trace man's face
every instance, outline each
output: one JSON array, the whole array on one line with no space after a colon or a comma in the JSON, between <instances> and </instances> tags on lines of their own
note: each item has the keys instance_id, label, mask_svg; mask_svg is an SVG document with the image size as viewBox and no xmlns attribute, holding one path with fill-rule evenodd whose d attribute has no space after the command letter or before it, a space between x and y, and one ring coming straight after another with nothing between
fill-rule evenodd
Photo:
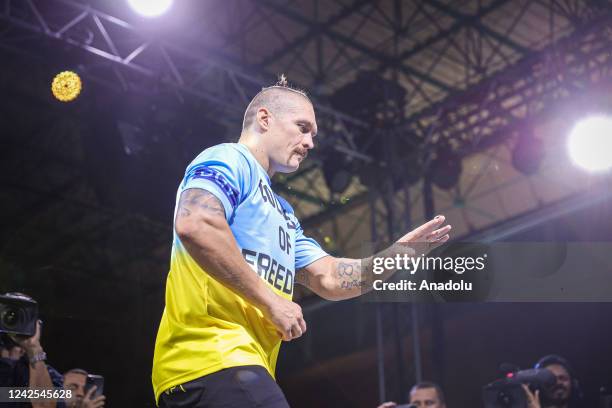
<instances>
[{"instance_id":1,"label":"man's face","mask_svg":"<svg viewBox=\"0 0 612 408\"><path fill-rule=\"evenodd\" d=\"M556 379L556 384L546 392L545 396L547 400L558 405L568 402L571 394L571 378L567 370L562 365L556 364L552 364L545 367L555 375Z\"/></svg>"},{"instance_id":2,"label":"man's face","mask_svg":"<svg viewBox=\"0 0 612 408\"><path fill-rule=\"evenodd\" d=\"M417 389L411 392L410 397L410 403L415 405L416 407L421 408L427 407L428 408L443 408L446 406L440 400L435 388L424 388L420 389Z\"/></svg>"},{"instance_id":3,"label":"man's face","mask_svg":"<svg viewBox=\"0 0 612 408\"><path fill-rule=\"evenodd\" d=\"M313 107L311 103L300 95L291 95L291 106L286 111L271 115L270 127L265 136L266 147L270 161L270 169L274 172L290 173L296 171L302 161L306 158L308 151L314 147L313 139L317 132L317 127L315 115Z\"/></svg>"},{"instance_id":4,"label":"man's face","mask_svg":"<svg viewBox=\"0 0 612 408\"><path fill-rule=\"evenodd\" d=\"M82 400L85 394L86 377L84 374L74 373L67 373L64 377L64 388L67 389L72 390L72 398L67 406L72 406L78 401Z\"/></svg>"}]
</instances>

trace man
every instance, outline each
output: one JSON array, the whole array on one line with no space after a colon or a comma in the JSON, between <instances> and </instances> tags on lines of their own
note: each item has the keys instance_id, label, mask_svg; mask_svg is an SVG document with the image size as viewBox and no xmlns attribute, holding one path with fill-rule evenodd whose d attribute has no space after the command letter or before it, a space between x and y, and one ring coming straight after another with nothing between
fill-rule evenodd
<instances>
[{"instance_id":1,"label":"man","mask_svg":"<svg viewBox=\"0 0 612 408\"><path fill-rule=\"evenodd\" d=\"M304 93L287 87L282 77L278 84L264 89L254 97L246 110L239 142L217 145L202 152L188 167L177 194L171 264L166 287L166 304L156 340L152 377L156 399L161 407L288 407L285 397L274 380L274 371L281 340L288 341L300 337L307 329L300 306L291 301L294 282L301 283L326 299L338 300L358 296L374 278L362 268L369 260L334 258L325 253L315 241L306 237L290 205L272 192L270 179L276 172L287 173L296 171L314 145L317 127L313 105ZM408 252L421 254L448 240L449 226L441 228L445 217L438 217L400 239Z\"/></svg>"},{"instance_id":2,"label":"man","mask_svg":"<svg viewBox=\"0 0 612 408\"><path fill-rule=\"evenodd\" d=\"M61 386L61 375L54 369L45 363L47 356L41 344L42 320L37 320L35 334L30 337L3 334L2 338L3 348L0 361L0 386L9 387L24 387L48 389ZM60 407L62 403L57 403L53 400L45 400L41 399L30 403L23 403L22 406L37 408L51 408ZM21 293L12 292L4 295L29 300L33 298Z\"/></svg>"},{"instance_id":3,"label":"man","mask_svg":"<svg viewBox=\"0 0 612 408\"><path fill-rule=\"evenodd\" d=\"M68 371L64 374L64 389L72 391L72 398L66 402L67 408L103 408L105 404L105 395L100 395L94 398L93 395L97 389L96 385L92 387L86 391L88 372L81 369L75 368Z\"/></svg>"},{"instance_id":4,"label":"man","mask_svg":"<svg viewBox=\"0 0 612 408\"><path fill-rule=\"evenodd\" d=\"M417 408L446 408L444 393L438 384L431 382L419 382L411 388L409 395L409 404ZM391 408L399 406L393 402L385 402L377 408Z\"/></svg>"},{"instance_id":5,"label":"man","mask_svg":"<svg viewBox=\"0 0 612 408\"><path fill-rule=\"evenodd\" d=\"M569 362L563 357L556 355L549 355L540 359L535 367L547 369L553 373L556 378L556 384L549 389L541 391L537 390L533 394L527 386L523 386L527 396L529 408L569 408L574 406L581 398L578 383L573 377Z\"/></svg>"}]
</instances>

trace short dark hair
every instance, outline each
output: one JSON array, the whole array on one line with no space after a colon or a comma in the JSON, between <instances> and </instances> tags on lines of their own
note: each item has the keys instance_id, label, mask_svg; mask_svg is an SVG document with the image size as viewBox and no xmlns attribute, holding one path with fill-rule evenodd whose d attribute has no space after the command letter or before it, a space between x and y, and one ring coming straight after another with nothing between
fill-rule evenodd
<instances>
[{"instance_id":1,"label":"short dark hair","mask_svg":"<svg viewBox=\"0 0 612 408\"><path fill-rule=\"evenodd\" d=\"M78 368L74 368L69 370L64 373L64 376L71 373L75 374L79 374L84 375L87 377L89 374L86 370Z\"/></svg>"},{"instance_id":2,"label":"short dark hair","mask_svg":"<svg viewBox=\"0 0 612 408\"><path fill-rule=\"evenodd\" d=\"M272 86L262 88L260 92L256 94L250 102L245 111L242 129L244 130L249 128L253 125L258 110L262 107L267 107L273 110L275 109L279 109L282 103L283 96L287 96L287 92L304 97L307 101L312 103L305 91L288 85L287 80L284 74L281 74L278 81Z\"/></svg>"},{"instance_id":3,"label":"short dark hair","mask_svg":"<svg viewBox=\"0 0 612 408\"><path fill-rule=\"evenodd\" d=\"M441 403L445 404L445 397L441 387L436 383L433 382L423 381L415 384L411 389L409 393L410 394L411 394L415 391L421 389L434 388Z\"/></svg>"}]
</instances>

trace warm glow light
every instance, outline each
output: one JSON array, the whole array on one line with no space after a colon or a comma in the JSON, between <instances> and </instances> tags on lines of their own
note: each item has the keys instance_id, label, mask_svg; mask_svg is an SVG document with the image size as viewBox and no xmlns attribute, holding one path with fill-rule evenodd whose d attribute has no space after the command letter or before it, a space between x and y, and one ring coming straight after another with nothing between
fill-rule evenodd
<instances>
[{"instance_id":1,"label":"warm glow light","mask_svg":"<svg viewBox=\"0 0 612 408\"><path fill-rule=\"evenodd\" d=\"M147 17L156 17L164 13L172 6L173 0L128 0L128 2L133 9L140 14Z\"/></svg>"},{"instance_id":2,"label":"warm glow light","mask_svg":"<svg viewBox=\"0 0 612 408\"><path fill-rule=\"evenodd\" d=\"M51 87L52 92L55 98L63 102L68 102L74 100L79 94L82 88L82 84L80 78L76 73L69 71L64 71L59 74L53 79Z\"/></svg>"},{"instance_id":3,"label":"warm glow light","mask_svg":"<svg viewBox=\"0 0 612 408\"><path fill-rule=\"evenodd\" d=\"M570 134L568 142L568 148L570 156L577 165L589 171L604 171L612 168L612 118L604 116L593 116L585 119L577 123Z\"/></svg>"}]
</instances>

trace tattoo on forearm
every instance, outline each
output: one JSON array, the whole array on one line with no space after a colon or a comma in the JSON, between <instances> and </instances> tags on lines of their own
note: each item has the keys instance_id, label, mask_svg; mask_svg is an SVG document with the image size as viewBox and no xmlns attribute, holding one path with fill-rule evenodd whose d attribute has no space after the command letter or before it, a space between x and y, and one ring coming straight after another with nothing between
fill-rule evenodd
<instances>
[{"instance_id":1,"label":"tattoo on forearm","mask_svg":"<svg viewBox=\"0 0 612 408\"><path fill-rule=\"evenodd\" d=\"M342 281L340 286L342 290L343 289L349 290L355 288L365 287L366 286L366 282L362 280L356 279L354 279L350 281Z\"/></svg>"},{"instance_id":2,"label":"tattoo on forearm","mask_svg":"<svg viewBox=\"0 0 612 408\"><path fill-rule=\"evenodd\" d=\"M178 216L183 217L188 217L195 211L202 210L212 214L225 216L225 212L222 203L211 193L202 189L190 189L183 191L180 197L178 209Z\"/></svg>"},{"instance_id":3,"label":"tattoo on forearm","mask_svg":"<svg viewBox=\"0 0 612 408\"><path fill-rule=\"evenodd\" d=\"M354 272L355 267L353 264L342 261L338 263L337 269L337 273L339 277L348 276L352 276Z\"/></svg>"},{"instance_id":4,"label":"tattoo on forearm","mask_svg":"<svg viewBox=\"0 0 612 408\"><path fill-rule=\"evenodd\" d=\"M364 287L366 285L366 281L362 279L362 274L361 261L357 260L351 260L347 261L343 260L338 262L335 273L336 273L338 284L341 289L350 290L356 288Z\"/></svg>"}]
</instances>

